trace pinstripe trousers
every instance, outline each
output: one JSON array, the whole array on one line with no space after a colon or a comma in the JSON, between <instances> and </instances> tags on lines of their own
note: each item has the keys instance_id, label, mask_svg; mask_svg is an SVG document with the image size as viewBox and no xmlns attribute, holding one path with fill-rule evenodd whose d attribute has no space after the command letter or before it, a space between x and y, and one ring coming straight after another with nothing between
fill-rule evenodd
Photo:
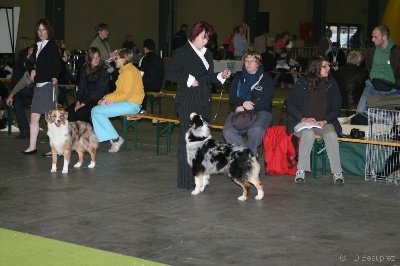
<instances>
[{"instance_id":1,"label":"pinstripe trousers","mask_svg":"<svg viewBox=\"0 0 400 266\"><path fill-rule=\"evenodd\" d=\"M202 106L198 104L190 104L186 103L176 103L176 108L180 122L180 133L177 150L177 187L180 188L190 189L194 189L195 185L195 182L192 169L188 163L187 160L186 144L185 135L190 123L190 115L193 111L201 115L208 121L210 121L211 111L211 103L207 106Z\"/></svg>"}]
</instances>

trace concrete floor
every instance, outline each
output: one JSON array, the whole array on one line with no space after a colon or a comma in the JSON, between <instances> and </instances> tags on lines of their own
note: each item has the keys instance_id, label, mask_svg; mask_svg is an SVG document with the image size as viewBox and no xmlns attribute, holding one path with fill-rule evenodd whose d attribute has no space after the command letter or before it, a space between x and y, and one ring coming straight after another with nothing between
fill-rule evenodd
<instances>
[{"instance_id":1,"label":"concrete floor","mask_svg":"<svg viewBox=\"0 0 400 266\"><path fill-rule=\"evenodd\" d=\"M102 143L98 151L96 168L88 170L89 156L85 155L84 167L77 169L72 168L78 156L73 155L68 174L61 174L62 160L58 160L58 173L50 173L51 160L38 155L23 156L18 153L28 146L28 140L16 140L0 131L0 159L1 163L0 192L0 227L172 265L400 265L399 224L400 186L366 182L360 176L346 176L346 184L342 187L333 185L330 175L313 180L308 173L305 185L294 184L292 176L268 176L261 172L261 177L265 190L265 198L260 201L255 201L256 190L252 186L250 190L250 198L245 202L238 202L237 197L241 195L241 189L225 176L219 175L211 177L211 185L200 195L192 196L189 190L176 189L176 148L178 129L174 129L171 155L155 156L155 127L148 121L140 121L139 126L139 145L137 150L133 150L131 131L128 152L108 153L109 143ZM41 154L49 149L45 132L41 132L38 149ZM222 140L221 133L216 130L214 138ZM165 138L164 140L161 152L165 152Z\"/></svg>"}]
</instances>

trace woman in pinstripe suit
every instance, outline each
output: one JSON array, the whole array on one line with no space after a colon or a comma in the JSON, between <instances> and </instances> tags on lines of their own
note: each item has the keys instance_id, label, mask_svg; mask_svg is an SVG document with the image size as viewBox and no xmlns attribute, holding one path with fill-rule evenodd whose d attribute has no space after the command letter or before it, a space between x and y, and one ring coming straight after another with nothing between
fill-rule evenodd
<instances>
[{"instance_id":1,"label":"woman in pinstripe suit","mask_svg":"<svg viewBox=\"0 0 400 266\"><path fill-rule=\"evenodd\" d=\"M185 136L190 120L189 116L193 111L201 115L208 121L210 121L211 109L211 83L218 84L223 84L226 79L230 77L231 73L229 69L225 69L222 73L214 73L213 55L205 46L212 35L212 30L207 22L201 21L194 25L189 35L189 40L185 45L174 51L168 68L166 74L167 79L178 84L178 89L175 100L176 108L180 122L180 135L178 145L177 157L178 161L177 182L177 187L182 188L191 189L195 187L194 179L191 167L187 163Z\"/></svg>"}]
</instances>

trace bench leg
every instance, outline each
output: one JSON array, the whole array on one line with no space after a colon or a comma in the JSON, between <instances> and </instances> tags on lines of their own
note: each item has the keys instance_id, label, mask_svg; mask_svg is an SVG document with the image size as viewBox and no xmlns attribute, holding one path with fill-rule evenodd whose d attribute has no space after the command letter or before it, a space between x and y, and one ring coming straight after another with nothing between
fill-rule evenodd
<instances>
[{"instance_id":1,"label":"bench leg","mask_svg":"<svg viewBox=\"0 0 400 266\"><path fill-rule=\"evenodd\" d=\"M157 121L157 127L156 146L156 152L157 156L160 155L159 150L160 142L160 138L163 134L167 133L167 154L170 154L171 144L171 138L173 129L175 125L175 123L173 122L169 122L165 123L165 125L159 121Z\"/></svg>"},{"instance_id":2,"label":"bench leg","mask_svg":"<svg viewBox=\"0 0 400 266\"><path fill-rule=\"evenodd\" d=\"M314 141L313 147L312 150L312 173L313 179L316 179L317 163L317 141Z\"/></svg>"},{"instance_id":3,"label":"bench leg","mask_svg":"<svg viewBox=\"0 0 400 266\"><path fill-rule=\"evenodd\" d=\"M158 113L159 114L161 114L161 98L159 97L155 97L154 95L150 94L149 96L149 100L151 109L151 113L154 114L154 104L157 103L159 108Z\"/></svg>"},{"instance_id":4,"label":"bench leg","mask_svg":"<svg viewBox=\"0 0 400 266\"><path fill-rule=\"evenodd\" d=\"M320 154L322 157L322 167L321 172L322 170L322 174L324 177L326 173L326 169L327 157L325 145L323 140L315 140L313 145L312 152L312 170L313 178L316 179L317 165L317 159Z\"/></svg>"},{"instance_id":5,"label":"bench leg","mask_svg":"<svg viewBox=\"0 0 400 266\"><path fill-rule=\"evenodd\" d=\"M123 136L124 141L123 148L124 151L127 151L127 130L130 126L131 127L134 129L134 149L137 149L138 130L138 121L136 120L127 120L127 118L125 117L121 117L122 122Z\"/></svg>"}]
</instances>

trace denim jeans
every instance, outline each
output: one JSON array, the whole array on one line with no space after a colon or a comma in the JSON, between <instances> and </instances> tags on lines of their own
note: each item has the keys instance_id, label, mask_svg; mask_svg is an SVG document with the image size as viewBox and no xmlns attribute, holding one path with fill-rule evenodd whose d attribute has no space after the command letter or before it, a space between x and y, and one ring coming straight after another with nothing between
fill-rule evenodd
<instances>
[{"instance_id":1,"label":"denim jeans","mask_svg":"<svg viewBox=\"0 0 400 266\"><path fill-rule=\"evenodd\" d=\"M357 113L363 113L367 111L367 98L370 96L379 96L388 94L388 92L381 91L375 90L373 86L367 85L364 89L363 93L358 104L357 109Z\"/></svg>"}]
</instances>

